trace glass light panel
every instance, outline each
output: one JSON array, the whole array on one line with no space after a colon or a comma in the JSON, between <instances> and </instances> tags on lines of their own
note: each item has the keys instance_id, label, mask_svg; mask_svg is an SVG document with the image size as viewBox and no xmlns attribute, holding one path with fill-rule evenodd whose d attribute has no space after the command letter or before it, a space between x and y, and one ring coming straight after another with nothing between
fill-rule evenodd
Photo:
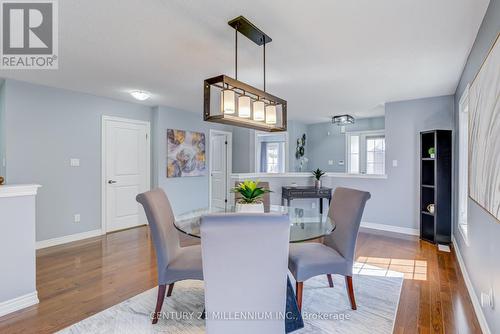
<instances>
[{"instance_id":1,"label":"glass light panel","mask_svg":"<svg viewBox=\"0 0 500 334\"><path fill-rule=\"evenodd\" d=\"M249 96L248 96L243 95L238 98L238 113L239 117L246 118L250 118L250 109L251 101Z\"/></svg>"},{"instance_id":2,"label":"glass light panel","mask_svg":"<svg viewBox=\"0 0 500 334\"><path fill-rule=\"evenodd\" d=\"M264 102L262 101L257 101L253 102L253 120L258 121L264 121L265 119Z\"/></svg>"},{"instance_id":3,"label":"glass light panel","mask_svg":"<svg viewBox=\"0 0 500 334\"><path fill-rule=\"evenodd\" d=\"M231 90L225 89L221 91L221 113L226 114L234 114L235 112L235 92Z\"/></svg>"},{"instance_id":4,"label":"glass light panel","mask_svg":"<svg viewBox=\"0 0 500 334\"><path fill-rule=\"evenodd\" d=\"M265 119L267 124L276 124L276 106L274 105L269 105L265 107L266 115L266 119Z\"/></svg>"}]
</instances>

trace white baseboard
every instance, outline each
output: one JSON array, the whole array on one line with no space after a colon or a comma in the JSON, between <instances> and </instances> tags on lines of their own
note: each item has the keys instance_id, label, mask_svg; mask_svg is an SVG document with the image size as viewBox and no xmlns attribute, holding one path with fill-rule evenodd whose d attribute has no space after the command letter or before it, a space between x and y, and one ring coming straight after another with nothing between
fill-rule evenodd
<instances>
[{"instance_id":1,"label":"white baseboard","mask_svg":"<svg viewBox=\"0 0 500 334\"><path fill-rule=\"evenodd\" d=\"M36 242L36 249L40 249L50 247L67 243L71 242L85 239L102 235L102 229L98 229L90 231L69 235L65 236L56 238L54 238Z\"/></svg>"},{"instance_id":2,"label":"white baseboard","mask_svg":"<svg viewBox=\"0 0 500 334\"><path fill-rule=\"evenodd\" d=\"M37 291L15 298L2 302L0 302L0 317L13 312L39 303L39 300L37 295Z\"/></svg>"},{"instance_id":3,"label":"white baseboard","mask_svg":"<svg viewBox=\"0 0 500 334\"><path fill-rule=\"evenodd\" d=\"M491 334L489 327L483 312L479 298L476 294L471 281L464 261L454 235L452 235L452 242L459 265L468 291L473 305L474 310L478 319L481 329L484 334Z\"/></svg>"},{"instance_id":4,"label":"white baseboard","mask_svg":"<svg viewBox=\"0 0 500 334\"><path fill-rule=\"evenodd\" d=\"M371 229L386 231L403 234L412 235L418 236L420 233L418 229L408 228L404 227L400 227L392 225L379 224L377 223L361 222L361 227Z\"/></svg>"}]
</instances>

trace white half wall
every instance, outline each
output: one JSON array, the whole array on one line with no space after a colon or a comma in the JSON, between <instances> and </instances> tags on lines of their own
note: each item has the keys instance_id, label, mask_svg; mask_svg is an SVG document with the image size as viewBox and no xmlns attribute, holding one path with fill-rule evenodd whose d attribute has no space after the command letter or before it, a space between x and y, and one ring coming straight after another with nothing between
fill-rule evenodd
<instances>
[{"instance_id":1,"label":"white half wall","mask_svg":"<svg viewBox=\"0 0 500 334\"><path fill-rule=\"evenodd\" d=\"M36 284L35 234L35 219L36 195L39 185L7 185L0 187L0 283L0 316L7 314L28 306L38 303Z\"/></svg>"}]
</instances>

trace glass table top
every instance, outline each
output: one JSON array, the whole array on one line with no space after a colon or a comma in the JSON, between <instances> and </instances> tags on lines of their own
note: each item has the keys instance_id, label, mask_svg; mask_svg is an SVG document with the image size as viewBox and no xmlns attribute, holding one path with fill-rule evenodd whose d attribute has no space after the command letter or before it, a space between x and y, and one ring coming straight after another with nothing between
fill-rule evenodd
<instances>
[{"instance_id":1,"label":"glass table top","mask_svg":"<svg viewBox=\"0 0 500 334\"><path fill-rule=\"evenodd\" d=\"M275 213L280 213L289 217L290 221L290 242L298 242L310 240L322 237L331 233L335 230L335 223L327 216L327 212L320 214L318 209L308 209L297 207L289 207L285 206L271 205L268 212ZM200 229L201 217L205 215L226 213L229 214L235 213L235 206L227 206L227 208L198 209L176 216L174 225L180 231L191 236L200 238Z\"/></svg>"}]
</instances>

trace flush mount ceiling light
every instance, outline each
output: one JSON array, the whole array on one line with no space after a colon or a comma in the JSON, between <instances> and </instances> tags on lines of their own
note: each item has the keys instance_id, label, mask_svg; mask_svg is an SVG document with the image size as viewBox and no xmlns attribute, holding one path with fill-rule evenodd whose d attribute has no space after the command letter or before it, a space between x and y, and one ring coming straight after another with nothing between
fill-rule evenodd
<instances>
[{"instance_id":1,"label":"flush mount ceiling light","mask_svg":"<svg viewBox=\"0 0 500 334\"><path fill-rule=\"evenodd\" d=\"M227 23L235 30L235 79L222 75L204 80L204 108L203 115L205 121L227 124L270 132L287 131L287 102L266 92L266 61L265 46L273 40L241 15ZM263 91L259 89L237 80L237 56L238 32L247 37L259 46L263 46L263 76L264 80Z\"/></svg>"},{"instance_id":2,"label":"flush mount ceiling light","mask_svg":"<svg viewBox=\"0 0 500 334\"><path fill-rule=\"evenodd\" d=\"M333 116L332 119L332 124L336 124L340 126L352 124L356 123L355 122L355 120L353 116L347 114L345 115L341 115Z\"/></svg>"},{"instance_id":3,"label":"flush mount ceiling light","mask_svg":"<svg viewBox=\"0 0 500 334\"><path fill-rule=\"evenodd\" d=\"M130 92L130 94L136 99L140 101L143 101L148 99L152 96L151 95L149 92L145 91L137 90L135 90Z\"/></svg>"}]
</instances>

